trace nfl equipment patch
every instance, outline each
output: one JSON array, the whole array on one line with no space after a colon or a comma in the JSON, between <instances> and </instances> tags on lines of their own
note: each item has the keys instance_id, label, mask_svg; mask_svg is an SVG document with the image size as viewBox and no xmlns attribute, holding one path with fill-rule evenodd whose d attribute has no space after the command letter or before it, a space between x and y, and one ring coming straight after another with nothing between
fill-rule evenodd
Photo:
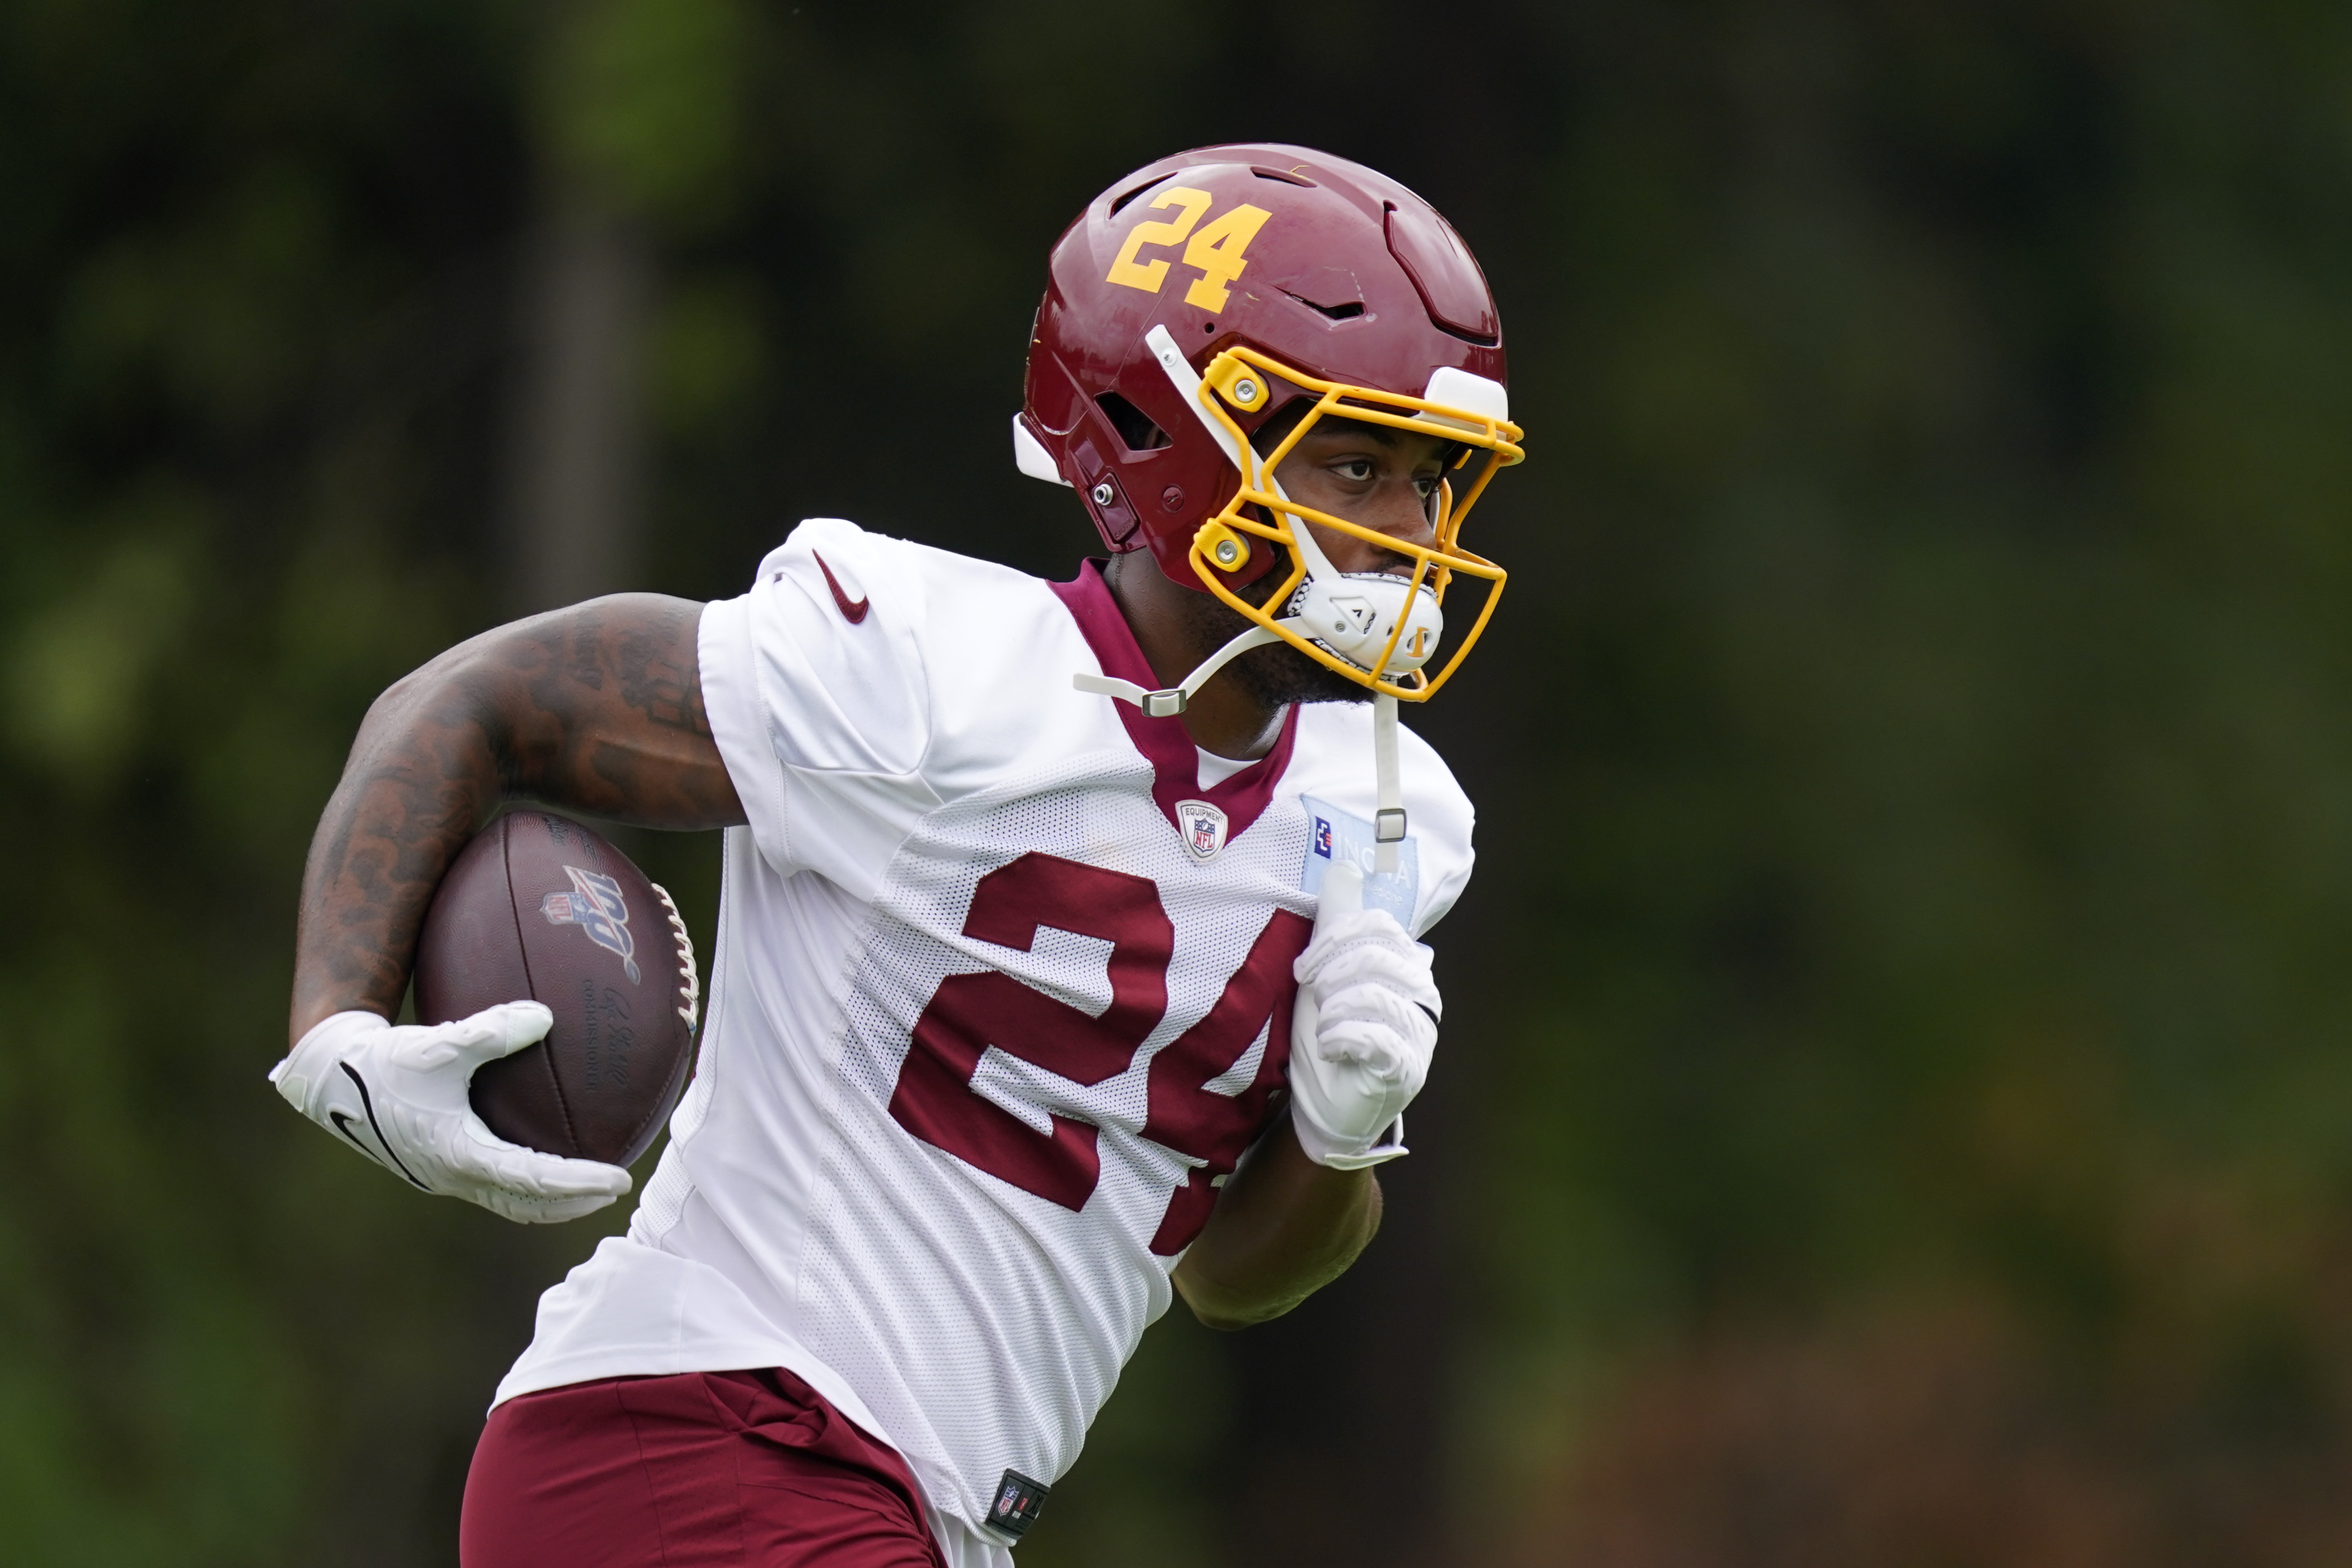
<instances>
[{"instance_id":1,"label":"nfl equipment patch","mask_svg":"<svg viewBox=\"0 0 2352 1568\"><path fill-rule=\"evenodd\" d=\"M1017 1542L1035 1521L1051 1488L1009 1468L1004 1471L986 1521L989 1527Z\"/></svg>"},{"instance_id":2,"label":"nfl equipment patch","mask_svg":"<svg viewBox=\"0 0 2352 1568\"><path fill-rule=\"evenodd\" d=\"M1410 932L1418 901L1418 846L1410 835L1398 845L1398 868L1391 874L1375 872L1376 837L1374 824L1312 796L1300 795L1308 820L1309 835L1299 884L1303 892L1318 893L1329 866L1341 861L1356 863L1363 874L1363 907L1386 910Z\"/></svg>"},{"instance_id":3,"label":"nfl equipment patch","mask_svg":"<svg viewBox=\"0 0 2352 1568\"><path fill-rule=\"evenodd\" d=\"M1228 817L1223 810L1204 801L1195 799L1177 802L1174 811L1185 849L1197 861L1205 862L1213 858L1224 846L1228 829Z\"/></svg>"}]
</instances>

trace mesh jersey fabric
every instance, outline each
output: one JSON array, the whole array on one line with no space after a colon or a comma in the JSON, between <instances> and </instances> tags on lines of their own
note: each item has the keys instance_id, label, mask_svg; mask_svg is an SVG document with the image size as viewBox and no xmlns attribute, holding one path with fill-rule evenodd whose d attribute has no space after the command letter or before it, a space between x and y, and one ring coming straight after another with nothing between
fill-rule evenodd
<instances>
[{"instance_id":1,"label":"mesh jersey fabric","mask_svg":"<svg viewBox=\"0 0 2352 1568\"><path fill-rule=\"evenodd\" d=\"M1093 565L1063 585L826 520L810 520L763 562L751 594L705 608L698 645L711 728L751 822L725 834L725 879L698 1068L629 1227L542 1297L534 1341L499 1388L498 1399L593 1378L782 1366L907 1458L956 1568L1005 1559L986 1511L1007 1468L1051 1484L1066 1470L1143 1330L1171 1304L1170 1274L1265 1116L1286 1062L1295 957L1316 910L1307 874L1337 812L1369 820L1375 807L1370 713L1360 703L1294 708L1272 754L1207 787L1182 724L1071 689L1074 671L1150 679L1126 625ZM1411 825L1411 926L1425 932L1456 899L1471 870L1471 806L1436 753L1406 731L1400 760Z\"/></svg>"}]
</instances>

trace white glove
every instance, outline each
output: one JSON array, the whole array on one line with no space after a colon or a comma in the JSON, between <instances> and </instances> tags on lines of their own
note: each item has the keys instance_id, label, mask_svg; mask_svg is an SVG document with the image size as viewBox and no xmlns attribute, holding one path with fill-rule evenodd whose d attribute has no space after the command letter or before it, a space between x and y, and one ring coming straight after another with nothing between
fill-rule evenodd
<instances>
[{"instance_id":1,"label":"white glove","mask_svg":"<svg viewBox=\"0 0 2352 1568\"><path fill-rule=\"evenodd\" d=\"M1289 1073L1294 1129L1305 1152L1318 1164L1354 1170L1403 1155L1402 1113L1424 1084L1434 1048L1442 1001L1431 977L1432 951L1412 939L1388 911L1361 908L1361 871L1345 863L1334 865L1324 879L1314 933L1293 967L1299 987L1295 1006Z\"/></svg>"},{"instance_id":2,"label":"white glove","mask_svg":"<svg viewBox=\"0 0 2352 1568\"><path fill-rule=\"evenodd\" d=\"M373 1013L341 1012L314 1026L268 1076L281 1095L305 1115L422 1191L467 1199L511 1221L551 1224L579 1217L606 1205L632 1188L630 1173L620 1166L542 1153L503 1141L470 1108L467 1087L478 1068L541 1040L552 1024L551 1013L537 1001L497 1005L465 1019L436 1026L393 1026Z\"/></svg>"}]
</instances>

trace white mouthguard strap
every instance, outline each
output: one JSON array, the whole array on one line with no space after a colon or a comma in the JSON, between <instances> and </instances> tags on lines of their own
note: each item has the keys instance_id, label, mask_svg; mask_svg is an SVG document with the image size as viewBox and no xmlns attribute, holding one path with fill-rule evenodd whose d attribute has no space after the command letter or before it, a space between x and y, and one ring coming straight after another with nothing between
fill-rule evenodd
<instances>
[{"instance_id":1,"label":"white mouthguard strap","mask_svg":"<svg viewBox=\"0 0 2352 1568\"><path fill-rule=\"evenodd\" d=\"M1397 698L1385 694L1376 694L1373 702L1373 728L1377 791L1375 869L1378 874L1394 874L1398 868L1398 844L1406 837L1408 822L1402 794L1398 733L1399 719Z\"/></svg>"}]
</instances>

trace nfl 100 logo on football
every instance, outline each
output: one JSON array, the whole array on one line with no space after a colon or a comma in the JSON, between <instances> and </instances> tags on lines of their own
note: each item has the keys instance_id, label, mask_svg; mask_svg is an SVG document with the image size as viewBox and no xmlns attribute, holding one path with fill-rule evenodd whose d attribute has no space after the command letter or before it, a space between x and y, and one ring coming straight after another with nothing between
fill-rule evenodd
<instances>
[{"instance_id":1,"label":"nfl 100 logo on football","mask_svg":"<svg viewBox=\"0 0 2352 1568\"><path fill-rule=\"evenodd\" d=\"M642 975L634 957L634 939L628 924L628 914L621 888L614 878L567 865L564 868L573 885L572 892L549 892L542 900L541 913L550 924L576 924L596 944L620 956L629 981L638 983Z\"/></svg>"}]
</instances>

